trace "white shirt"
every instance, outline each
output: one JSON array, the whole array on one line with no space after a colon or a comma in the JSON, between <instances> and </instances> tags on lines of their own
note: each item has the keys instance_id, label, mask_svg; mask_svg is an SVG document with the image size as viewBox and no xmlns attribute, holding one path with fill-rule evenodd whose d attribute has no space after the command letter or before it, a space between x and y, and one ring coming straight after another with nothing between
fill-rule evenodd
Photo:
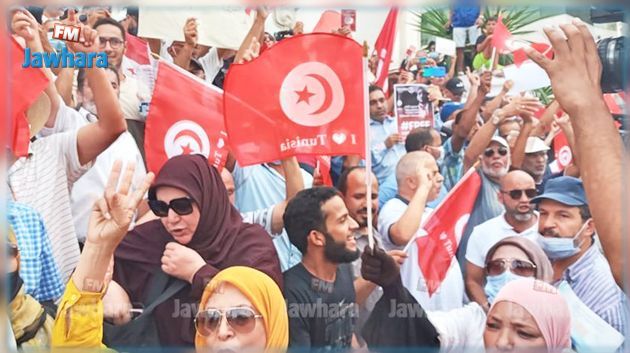
<instances>
[{"instance_id":1,"label":"white shirt","mask_svg":"<svg viewBox=\"0 0 630 353\"><path fill-rule=\"evenodd\" d=\"M478 304L473 302L461 308L448 311L427 311L428 320L434 325L439 335L440 343L440 352L462 352L466 351L477 352L484 352L483 334L486 322L486 316L483 310Z\"/></svg>"},{"instance_id":2,"label":"white shirt","mask_svg":"<svg viewBox=\"0 0 630 353\"><path fill-rule=\"evenodd\" d=\"M425 279L418 262L419 255L417 246L414 241L408 250L408 257L401 267L401 276L403 284L425 310L450 310L462 307L464 300L464 283L462 273L456 257L453 257L445 278L435 293L430 297ZM389 231L392 225L398 221L407 208L407 204L398 198L393 198L384 205L380 212L378 221L379 227L379 231L382 235L384 249L388 251L394 249L403 250L405 246L394 245L391 240L389 235ZM419 223L421 224L429 217L433 210L426 207L423 216ZM414 237L422 237L427 235L426 231L420 228Z\"/></svg>"},{"instance_id":3,"label":"white shirt","mask_svg":"<svg viewBox=\"0 0 630 353\"><path fill-rule=\"evenodd\" d=\"M11 167L8 174L9 186L15 197L16 201L24 203L36 209L42 216L51 241L53 255L60 272L62 281L67 282L78 261L80 254L71 210L70 193L72 186L90 167L91 162L84 166L80 165L77 148L77 129L35 140L31 145L32 155L18 159Z\"/></svg>"},{"instance_id":4,"label":"white shirt","mask_svg":"<svg viewBox=\"0 0 630 353\"><path fill-rule=\"evenodd\" d=\"M223 66L224 62L223 59L218 56L218 49L214 47L209 49L208 53L199 59L199 61L203 69L205 74L205 81L211 84Z\"/></svg>"},{"instance_id":5,"label":"white shirt","mask_svg":"<svg viewBox=\"0 0 630 353\"><path fill-rule=\"evenodd\" d=\"M472 232L469 239L466 251L466 260L481 268L485 267L486 257L490 248L503 239L512 236L522 236L536 243L538 238L538 213L535 213L536 221L532 226L521 233L517 233L511 225L506 222L505 215L505 211L502 214L483 223L475 227Z\"/></svg>"},{"instance_id":6,"label":"white shirt","mask_svg":"<svg viewBox=\"0 0 630 353\"><path fill-rule=\"evenodd\" d=\"M135 162L135 170L132 185L137 188L147 174L142 157L133 137L129 132L125 131L104 151L96 158L91 169L75 182L71 192L72 210L77 238L81 242L85 241L87 234L89 218L94 204L103 194L112 168L115 161L120 159L123 163L122 170L124 171L128 162ZM42 130L42 135L48 135L67 131L76 130L92 122L97 121L97 117L82 108L78 112L62 103L53 128Z\"/></svg>"},{"instance_id":7,"label":"white shirt","mask_svg":"<svg viewBox=\"0 0 630 353\"><path fill-rule=\"evenodd\" d=\"M129 72L130 71L126 71L124 80L121 80L120 85L120 91L119 102L125 118L130 120L145 121L146 119L146 114L141 113L141 107L142 103L150 102L151 93L148 87Z\"/></svg>"}]
</instances>

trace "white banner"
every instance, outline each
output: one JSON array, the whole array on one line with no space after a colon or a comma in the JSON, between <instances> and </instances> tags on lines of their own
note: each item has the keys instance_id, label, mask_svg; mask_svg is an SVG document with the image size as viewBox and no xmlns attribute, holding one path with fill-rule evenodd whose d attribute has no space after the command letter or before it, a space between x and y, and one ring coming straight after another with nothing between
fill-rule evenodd
<instances>
[{"instance_id":1,"label":"white banner","mask_svg":"<svg viewBox=\"0 0 630 353\"><path fill-rule=\"evenodd\" d=\"M197 19L198 24L199 44L220 48L224 48L238 50L241 44L252 25L255 14L254 9L250 12L242 7L214 7L210 8L188 7L167 8L161 7L140 7L139 12L138 36L143 37L170 40L184 41L183 29L187 19L193 17Z\"/></svg>"},{"instance_id":2,"label":"white banner","mask_svg":"<svg viewBox=\"0 0 630 353\"><path fill-rule=\"evenodd\" d=\"M456 45L455 41L443 38L437 37L436 40L435 45L436 43L435 50L436 52L442 54L453 57L456 55Z\"/></svg>"}]
</instances>

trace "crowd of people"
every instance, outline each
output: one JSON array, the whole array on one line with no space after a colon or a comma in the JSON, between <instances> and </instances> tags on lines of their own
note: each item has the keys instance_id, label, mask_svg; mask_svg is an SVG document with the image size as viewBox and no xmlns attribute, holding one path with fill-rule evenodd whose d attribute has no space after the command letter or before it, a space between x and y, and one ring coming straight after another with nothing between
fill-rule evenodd
<instances>
[{"instance_id":1,"label":"crowd of people","mask_svg":"<svg viewBox=\"0 0 630 353\"><path fill-rule=\"evenodd\" d=\"M447 77L426 77L422 71L448 61L431 46L412 55L389 75L389 86L369 85L369 171L360 155L333 155L329 176L313 156L300 155L253 166L241 166L230 156L222 171L211 166L205 156L196 154L171 157L155 174L146 170L144 147L146 105L152 93L126 64L127 36L136 32L140 15L130 9L123 21L115 21L104 7L86 7L82 9L16 9L10 18L12 36L32 51L51 52L60 44L75 52L105 51L110 67L41 69L51 81L27 115L33 136L27 157L9 156L7 208L8 306L7 328L9 348L193 347L221 351L312 349L369 349L377 347L424 347L442 351L485 350L584 351L602 346L622 351L630 317L625 274L630 247L624 235L624 197L630 195L622 183L628 160L620 135L604 101L600 85L601 67L594 38L581 20L545 30L555 54L552 59L528 47L527 55L550 75L555 101L546 107L530 94L510 95L513 82L506 81L498 93L491 95L493 81L502 75L498 57L491 55L491 35L498 18L483 18L479 11L452 11L449 21L459 50L450 62ZM184 42L149 39L155 54L219 88L230 66L254 60L260 52L272 48L278 38L264 31L268 10L258 8L251 30L238 50L199 45L198 23L191 17L183 27ZM425 254L409 245L429 234L422 228L442 202L450 197L471 168L481 182L466 224L460 225L457 248L435 293L418 261ZM426 85L435 115L433 127L414 129L403 139L394 116L393 83ZM560 172L552 171L554 137L561 131L566 135L574 160ZM48 35L56 22L81 26L82 42L54 42ZM462 53L467 41L477 47L473 62L466 62ZM371 76L377 76L377 56L370 57ZM291 33L303 36L304 26L298 22ZM352 36L347 26L334 32L341 36ZM484 36L472 35L483 26Z\"/></svg>"}]
</instances>

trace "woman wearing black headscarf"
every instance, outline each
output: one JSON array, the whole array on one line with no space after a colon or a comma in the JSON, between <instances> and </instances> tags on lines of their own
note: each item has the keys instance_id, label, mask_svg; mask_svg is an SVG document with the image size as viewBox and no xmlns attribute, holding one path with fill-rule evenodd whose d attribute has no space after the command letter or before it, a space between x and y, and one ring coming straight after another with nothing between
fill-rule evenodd
<instances>
[{"instance_id":1,"label":"woman wearing black headscarf","mask_svg":"<svg viewBox=\"0 0 630 353\"><path fill-rule=\"evenodd\" d=\"M114 282L109 289L115 291L118 284L127 293L130 303L145 302L155 274L161 271L188 283L169 299L156 307L153 316L161 346L193 346L195 334L193 319L206 284L221 270L233 266L246 266L255 268L267 274L282 288L282 279L279 262L272 240L260 226L243 223L240 213L229 203L228 195L217 170L209 166L206 159L199 155L187 155L172 158L163 166L149 192L149 203L153 212L162 218L141 225L130 231L116 250L113 277ZM121 297L125 302L124 293L118 291L117 295L106 295L104 302L111 300L120 307Z\"/></svg>"}]
</instances>

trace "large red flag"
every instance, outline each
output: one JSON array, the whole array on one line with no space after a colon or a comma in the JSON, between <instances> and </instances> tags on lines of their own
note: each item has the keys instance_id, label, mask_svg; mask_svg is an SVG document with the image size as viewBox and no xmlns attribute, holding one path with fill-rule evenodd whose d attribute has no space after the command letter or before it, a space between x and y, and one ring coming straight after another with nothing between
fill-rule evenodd
<instances>
[{"instance_id":1,"label":"large red flag","mask_svg":"<svg viewBox=\"0 0 630 353\"><path fill-rule=\"evenodd\" d=\"M511 33L508 29L503 22L502 16L499 16L495 27L492 36L492 46L496 48L499 54L500 53L507 49L506 41L512 37Z\"/></svg>"},{"instance_id":2,"label":"large red flag","mask_svg":"<svg viewBox=\"0 0 630 353\"><path fill-rule=\"evenodd\" d=\"M151 53L148 43L142 39L127 33L126 36L126 42L125 59L122 64L124 74L129 73L139 81L140 81L151 91L153 91L155 79L155 62L151 57Z\"/></svg>"},{"instance_id":3,"label":"large red flag","mask_svg":"<svg viewBox=\"0 0 630 353\"><path fill-rule=\"evenodd\" d=\"M418 249L418 264L424 276L430 297L434 294L446 276L452 260L456 254L462 234L466 226L481 186L481 178L475 169L471 168L451 191L444 200L435 210L422 228L427 232L427 236L417 238L416 242Z\"/></svg>"},{"instance_id":4,"label":"large red flag","mask_svg":"<svg viewBox=\"0 0 630 353\"><path fill-rule=\"evenodd\" d=\"M12 72L10 89L11 95L11 122L10 135L12 150L15 156L26 156L28 152L28 148L30 140L30 130L26 115L26 112L31 104L40 96L48 84L49 80L41 69L29 67L25 68L21 66L24 61L24 51L14 38L11 38L11 62Z\"/></svg>"},{"instance_id":5,"label":"large red flag","mask_svg":"<svg viewBox=\"0 0 630 353\"><path fill-rule=\"evenodd\" d=\"M386 84L395 40L398 9L394 7L390 9L387 17L379 35L375 43L374 48L378 58L378 60L375 85L387 90Z\"/></svg>"},{"instance_id":6,"label":"large red flag","mask_svg":"<svg viewBox=\"0 0 630 353\"><path fill-rule=\"evenodd\" d=\"M145 138L145 147L148 170L158 172L167 159L178 155L198 153L206 156L211 164L220 169L224 164L227 157L227 136L223 123L222 93L219 89L209 85L178 68L161 60L158 65L158 72L152 101L146 123Z\"/></svg>"},{"instance_id":7,"label":"large red flag","mask_svg":"<svg viewBox=\"0 0 630 353\"><path fill-rule=\"evenodd\" d=\"M364 94L366 89L362 63L362 47L352 39L332 34L315 33L288 38L271 47L254 60L248 63L232 65L225 79L224 90L225 125L228 132L231 149L240 165L244 166L281 159L299 154L328 155L362 154L364 149Z\"/></svg>"}]
</instances>

